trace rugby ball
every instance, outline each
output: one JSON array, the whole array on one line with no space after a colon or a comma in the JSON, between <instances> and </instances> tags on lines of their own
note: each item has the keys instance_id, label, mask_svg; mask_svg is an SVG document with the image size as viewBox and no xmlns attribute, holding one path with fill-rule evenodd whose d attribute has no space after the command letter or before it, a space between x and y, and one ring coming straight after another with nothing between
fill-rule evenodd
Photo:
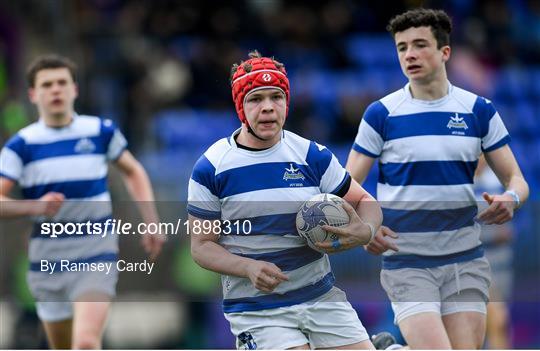
<instances>
[{"instance_id":1,"label":"rugby ball","mask_svg":"<svg viewBox=\"0 0 540 351\"><path fill-rule=\"evenodd\" d=\"M326 225L339 227L346 226L350 220L348 214L341 205L346 201L335 195L323 193L314 196L305 202L301 207L296 216L296 225L298 234L306 240L308 245L313 249L320 252L325 252L314 245L315 243L335 240L339 238L336 234L328 232L322 229L321 226Z\"/></svg>"}]
</instances>

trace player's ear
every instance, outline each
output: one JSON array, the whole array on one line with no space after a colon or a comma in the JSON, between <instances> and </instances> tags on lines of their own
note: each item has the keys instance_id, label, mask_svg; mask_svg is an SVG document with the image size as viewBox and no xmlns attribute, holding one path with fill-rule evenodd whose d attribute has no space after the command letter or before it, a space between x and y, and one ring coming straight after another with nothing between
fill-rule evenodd
<instances>
[{"instance_id":1,"label":"player's ear","mask_svg":"<svg viewBox=\"0 0 540 351\"><path fill-rule=\"evenodd\" d=\"M28 89L28 96L30 101L35 104L36 102L35 89L32 87Z\"/></svg>"},{"instance_id":2,"label":"player's ear","mask_svg":"<svg viewBox=\"0 0 540 351\"><path fill-rule=\"evenodd\" d=\"M450 46L446 45L441 48L442 56L442 58L443 62L447 62L449 59L451 54L451 50Z\"/></svg>"},{"instance_id":3,"label":"player's ear","mask_svg":"<svg viewBox=\"0 0 540 351\"><path fill-rule=\"evenodd\" d=\"M75 82L74 84L74 92L75 98L77 98L79 93L79 89L77 84Z\"/></svg>"}]
</instances>

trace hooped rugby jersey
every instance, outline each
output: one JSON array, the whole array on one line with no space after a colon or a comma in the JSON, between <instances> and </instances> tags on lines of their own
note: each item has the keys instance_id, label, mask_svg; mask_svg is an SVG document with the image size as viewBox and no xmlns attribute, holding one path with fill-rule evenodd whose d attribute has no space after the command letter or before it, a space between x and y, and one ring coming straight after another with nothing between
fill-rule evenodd
<instances>
[{"instance_id":1,"label":"hooped rugby jersey","mask_svg":"<svg viewBox=\"0 0 540 351\"><path fill-rule=\"evenodd\" d=\"M7 141L0 154L0 175L19 183L24 199L37 199L51 191L62 193L66 198L55 218L35 218L35 224L29 246L30 271L40 272L40 260L55 262L66 260L73 262L93 262L116 261L118 251L118 240L115 234L104 237L89 234L85 225L79 233L69 234L63 233L55 238L50 235L44 235L41 228L41 222L62 223L85 223L89 220L93 223L104 222L112 216L111 200L107 185L108 161L117 159L126 147L127 143L124 137L111 120L104 120L93 116L75 115L72 122L66 126L57 128L49 127L41 120L22 129Z\"/></svg>"},{"instance_id":2,"label":"hooped rugby jersey","mask_svg":"<svg viewBox=\"0 0 540 351\"><path fill-rule=\"evenodd\" d=\"M333 285L334 279L328 257L308 247L304 239L297 234L295 222L296 215L302 203L318 193L338 193L350 180L350 176L327 148L285 130L279 143L268 149L259 151L250 151L236 146L235 137L241 130L236 130L231 137L222 139L213 144L196 163L189 183L188 213L198 218L210 219L250 221L250 232L236 231L220 236L219 243L229 252L242 256L274 263L289 277L289 281L283 282L270 294L260 291L253 286L249 279L232 276L222 275L223 297L223 308L225 313L261 310L293 305L311 300L329 291Z\"/></svg>"},{"instance_id":3,"label":"hooped rugby jersey","mask_svg":"<svg viewBox=\"0 0 540 351\"><path fill-rule=\"evenodd\" d=\"M408 83L405 87L371 104L364 113L353 148L358 152L373 158L379 158L379 172L377 188L377 198L383 210L383 224L400 234L396 242L400 252L387 251L383 257L383 269L411 268L424 268L471 260L484 255L480 241L480 225L474 220L478 213L473 186L474 173L481 153L492 151L507 144L510 138L501 118L489 100L449 84L449 94L440 99L431 101L413 99Z\"/></svg>"}]
</instances>

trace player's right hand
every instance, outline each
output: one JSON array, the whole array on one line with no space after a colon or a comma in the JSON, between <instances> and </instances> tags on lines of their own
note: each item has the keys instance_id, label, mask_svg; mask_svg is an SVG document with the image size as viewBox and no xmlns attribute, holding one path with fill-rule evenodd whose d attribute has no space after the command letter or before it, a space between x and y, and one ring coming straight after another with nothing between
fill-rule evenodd
<instances>
[{"instance_id":1,"label":"player's right hand","mask_svg":"<svg viewBox=\"0 0 540 351\"><path fill-rule=\"evenodd\" d=\"M289 279L286 275L282 273L281 269L275 265L275 264L263 261L253 260L247 267L247 275L250 280L255 288L264 292L271 293L280 283L284 281L288 281Z\"/></svg>"},{"instance_id":2,"label":"player's right hand","mask_svg":"<svg viewBox=\"0 0 540 351\"><path fill-rule=\"evenodd\" d=\"M166 239L165 235L161 234L144 234L141 240L141 244L148 255L151 261L155 261L161 252L163 244L165 243Z\"/></svg>"},{"instance_id":3,"label":"player's right hand","mask_svg":"<svg viewBox=\"0 0 540 351\"><path fill-rule=\"evenodd\" d=\"M390 249L395 251L399 251L398 247L393 243L384 238L386 236L396 239L399 238L397 234L389 228L385 226L381 226L372 241L368 244L363 247L370 253L376 255L380 255L386 251Z\"/></svg>"},{"instance_id":4,"label":"player's right hand","mask_svg":"<svg viewBox=\"0 0 540 351\"><path fill-rule=\"evenodd\" d=\"M48 217L52 217L57 214L61 207L66 197L62 193L54 192L49 192L44 195L34 202L33 207L32 215L43 215Z\"/></svg>"}]
</instances>

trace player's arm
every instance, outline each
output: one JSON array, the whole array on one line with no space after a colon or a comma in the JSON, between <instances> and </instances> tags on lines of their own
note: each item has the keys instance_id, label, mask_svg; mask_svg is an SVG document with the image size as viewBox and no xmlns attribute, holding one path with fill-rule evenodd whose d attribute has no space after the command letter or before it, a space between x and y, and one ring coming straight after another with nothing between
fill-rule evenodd
<instances>
[{"instance_id":1,"label":"player's arm","mask_svg":"<svg viewBox=\"0 0 540 351\"><path fill-rule=\"evenodd\" d=\"M382 211L377 201L364 189L363 189L355 179L351 179L351 183L348 191L343 197L351 206L360 220L360 223L365 232L369 233L369 236L366 236L367 241L361 245L367 244L372 238L372 233L374 233L378 230L382 223ZM366 231L366 226L369 231Z\"/></svg>"},{"instance_id":2,"label":"player's arm","mask_svg":"<svg viewBox=\"0 0 540 351\"><path fill-rule=\"evenodd\" d=\"M155 205L153 192L149 177L143 167L128 150L124 150L113 164L120 170L122 177L127 189L133 200L135 200L140 211L143 219L146 223L159 223L159 217ZM156 258L159 254L165 238L163 235L144 235L142 242L143 246L152 259Z\"/></svg>"},{"instance_id":3,"label":"player's arm","mask_svg":"<svg viewBox=\"0 0 540 351\"><path fill-rule=\"evenodd\" d=\"M5 218L27 216L33 216L44 215L50 217L54 216L61 207L64 200L64 195L60 193L50 192L36 200L20 200L11 198L9 195L16 182L6 177L0 177L0 218Z\"/></svg>"},{"instance_id":4,"label":"player's arm","mask_svg":"<svg viewBox=\"0 0 540 351\"><path fill-rule=\"evenodd\" d=\"M346 165L346 168L354 180L356 180L359 184L363 184L368 175L370 170L374 163L375 159L359 152L351 148Z\"/></svg>"},{"instance_id":5,"label":"player's arm","mask_svg":"<svg viewBox=\"0 0 540 351\"><path fill-rule=\"evenodd\" d=\"M362 221L372 226L376 232L379 228L382 222L382 212L376 200L366 191L360 186L365 180L375 160L375 159L359 152L353 149L352 148L345 167L353 179L352 180L349 190L344 197L355 209Z\"/></svg>"},{"instance_id":6,"label":"player's arm","mask_svg":"<svg viewBox=\"0 0 540 351\"><path fill-rule=\"evenodd\" d=\"M22 177L24 166L22 156L25 152L25 144L23 139L18 136L13 136L0 151L0 217L4 218L26 216L35 216L44 215L48 217L52 217L57 213L61 206L64 199L64 195L60 193L52 192L47 193L40 198L35 200L17 200L10 197L10 193L18 180Z\"/></svg>"},{"instance_id":7,"label":"player's arm","mask_svg":"<svg viewBox=\"0 0 540 351\"><path fill-rule=\"evenodd\" d=\"M145 211L141 213L145 221L150 222L158 221L158 217L156 209L154 205L154 196L151 184L148 175L143 167L129 151L125 150L114 163L114 164L121 172L123 180L131 197L136 201L141 202L147 202L151 204Z\"/></svg>"},{"instance_id":8,"label":"player's arm","mask_svg":"<svg viewBox=\"0 0 540 351\"><path fill-rule=\"evenodd\" d=\"M483 196L490 206L479 214L478 218L486 224L501 224L508 221L513 218L514 211L526 201L529 195L529 188L509 146L506 145L495 150L485 153L486 160L501 182L506 190L504 194L492 194L484 193Z\"/></svg>"},{"instance_id":9,"label":"player's arm","mask_svg":"<svg viewBox=\"0 0 540 351\"><path fill-rule=\"evenodd\" d=\"M219 235L215 233L212 226L201 225L206 220L190 215L188 216L191 240L191 253L195 262L204 268L221 274L230 275L250 279L253 285L258 289L262 291L269 292L273 291L281 282L288 280L288 278L275 264L267 262L244 257L233 254L228 251L218 243Z\"/></svg>"}]
</instances>

